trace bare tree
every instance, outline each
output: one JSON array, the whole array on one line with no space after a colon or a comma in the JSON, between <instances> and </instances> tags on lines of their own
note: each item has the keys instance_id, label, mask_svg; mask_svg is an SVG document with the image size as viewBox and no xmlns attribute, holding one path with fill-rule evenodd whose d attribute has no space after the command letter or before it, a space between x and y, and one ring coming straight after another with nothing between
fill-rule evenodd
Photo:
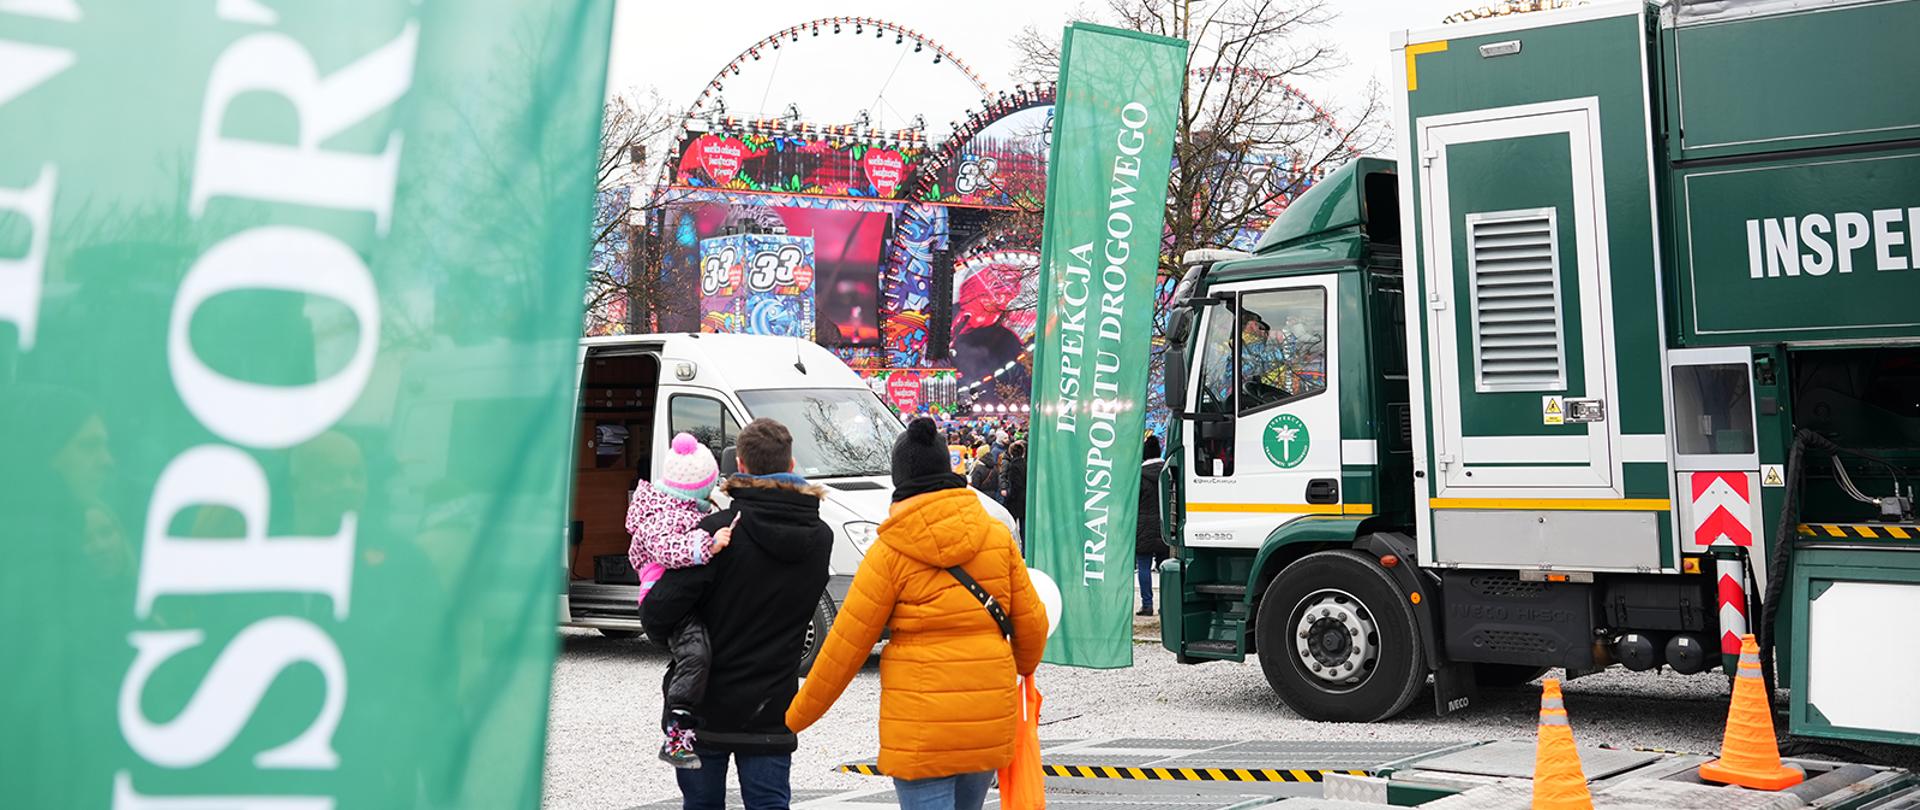
<instances>
[{"instance_id":1,"label":"bare tree","mask_svg":"<svg viewBox=\"0 0 1920 810\"><path fill-rule=\"evenodd\" d=\"M1103 21L1128 29L1182 39L1189 43L1165 214L1166 233L1157 276L1150 373L1157 376L1164 367L1166 312L1172 280L1181 276L1181 258L1194 249L1241 247L1292 199L1332 169L1383 144L1385 109L1377 83L1361 97L1318 104L1296 89L1295 83L1323 78L1345 66L1344 58L1318 35L1336 14L1330 0L1108 0ZM1060 40L1031 25L1012 40L1019 53L1014 79L1042 82L1057 77L1060 65ZM1162 388L1148 391L1148 408L1154 413L1165 413Z\"/></svg>"},{"instance_id":2,"label":"bare tree","mask_svg":"<svg viewBox=\"0 0 1920 810\"><path fill-rule=\"evenodd\" d=\"M1379 89L1371 86L1364 97L1319 106L1293 87L1296 82L1321 78L1345 66L1343 58L1317 35L1336 15L1328 0L1107 0L1106 21L1133 30L1184 39L1190 44L1166 208L1167 239L1161 259L1163 272L1177 273L1179 258L1192 249L1231 246L1246 233L1260 227L1287 202L1325 172L1381 144L1384 112ZM1058 74L1060 41L1030 26L1013 40L1021 53L1015 78L1042 81Z\"/></svg>"},{"instance_id":3,"label":"bare tree","mask_svg":"<svg viewBox=\"0 0 1920 810\"><path fill-rule=\"evenodd\" d=\"M657 92L651 91L617 96L606 102L596 177L597 194L588 282L586 289L586 332L591 333L620 333L629 329L648 330L673 309L676 301L664 276L664 240L646 231L672 199L657 181L675 156L667 153L679 117ZM627 314L621 323L609 323L614 303L623 301L627 304Z\"/></svg>"}]
</instances>

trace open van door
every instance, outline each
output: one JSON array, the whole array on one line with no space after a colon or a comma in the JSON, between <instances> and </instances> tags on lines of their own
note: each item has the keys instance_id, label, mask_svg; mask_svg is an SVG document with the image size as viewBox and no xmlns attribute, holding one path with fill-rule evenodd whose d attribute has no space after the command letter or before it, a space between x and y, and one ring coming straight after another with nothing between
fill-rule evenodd
<instances>
[{"instance_id":1,"label":"open van door","mask_svg":"<svg viewBox=\"0 0 1920 810\"><path fill-rule=\"evenodd\" d=\"M559 584L559 616L563 624L571 619L571 609L569 597L569 584L570 576L567 572L570 568L575 547L580 539L570 515L562 527L563 541L560 545L562 553L562 573ZM572 404L569 412L573 418L567 435L578 436L581 418L580 396L584 377L585 360L588 352L588 346L580 345L577 349ZM566 469L573 470L576 465L577 442L570 442ZM571 503L574 496L573 487L573 476L568 474L564 491L567 504Z\"/></svg>"},{"instance_id":2,"label":"open van door","mask_svg":"<svg viewBox=\"0 0 1920 810\"><path fill-rule=\"evenodd\" d=\"M609 342L599 338L582 345L570 480L572 493L566 558L568 611L562 623L595 628L611 638L632 638L642 631L638 613L638 581L626 556L630 540L625 527L626 508L636 481L653 476L663 366L661 345L657 341Z\"/></svg>"}]
</instances>

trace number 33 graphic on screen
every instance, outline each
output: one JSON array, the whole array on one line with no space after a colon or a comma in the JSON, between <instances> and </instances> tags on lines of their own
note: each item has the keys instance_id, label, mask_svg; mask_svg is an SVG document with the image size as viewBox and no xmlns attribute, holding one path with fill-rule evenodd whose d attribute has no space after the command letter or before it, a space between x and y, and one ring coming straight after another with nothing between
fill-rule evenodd
<instances>
[{"instance_id":1,"label":"number 33 graphic on screen","mask_svg":"<svg viewBox=\"0 0 1920 810\"><path fill-rule=\"evenodd\" d=\"M736 265L737 253L733 247L726 247L717 255L706 257L701 265L701 284L703 294L709 296L725 292L732 292L732 288L738 285L739 281L738 269Z\"/></svg>"},{"instance_id":2,"label":"number 33 graphic on screen","mask_svg":"<svg viewBox=\"0 0 1920 810\"><path fill-rule=\"evenodd\" d=\"M757 253L752 257L751 267L746 279L748 290L755 292L769 292L777 287L804 288L812 282L812 271L801 272L805 266L806 254L800 247L790 245L781 247L776 251L765 251Z\"/></svg>"}]
</instances>

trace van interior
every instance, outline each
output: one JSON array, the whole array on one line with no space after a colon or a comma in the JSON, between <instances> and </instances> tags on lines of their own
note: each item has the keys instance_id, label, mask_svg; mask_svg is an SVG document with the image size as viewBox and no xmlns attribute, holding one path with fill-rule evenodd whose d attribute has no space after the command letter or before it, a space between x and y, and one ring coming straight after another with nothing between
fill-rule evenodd
<instances>
[{"instance_id":1,"label":"van interior","mask_svg":"<svg viewBox=\"0 0 1920 810\"><path fill-rule=\"evenodd\" d=\"M571 522L569 567L575 613L609 611L631 618L635 608L630 590L600 594L594 585L635 585L638 580L627 559L629 540L625 527L627 505L636 481L651 475L653 437L661 362L654 353L628 351L617 354L590 354L586 360L581 388ZM598 600L589 596L607 596L609 604L597 605Z\"/></svg>"}]
</instances>

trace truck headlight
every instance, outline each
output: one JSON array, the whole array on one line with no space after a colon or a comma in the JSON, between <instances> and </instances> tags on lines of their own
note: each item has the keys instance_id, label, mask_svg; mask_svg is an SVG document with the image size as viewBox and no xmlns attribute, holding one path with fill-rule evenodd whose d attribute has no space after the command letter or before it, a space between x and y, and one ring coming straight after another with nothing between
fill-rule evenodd
<instances>
[{"instance_id":1,"label":"truck headlight","mask_svg":"<svg viewBox=\"0 0 1920 810\"><path fill-rule=\"evenodd\" d=\"M843 524L843 529L846 535L858 551L864 556L879 537L879 524L869 521L855 521Z\"/></svg>"}]
</instances>

